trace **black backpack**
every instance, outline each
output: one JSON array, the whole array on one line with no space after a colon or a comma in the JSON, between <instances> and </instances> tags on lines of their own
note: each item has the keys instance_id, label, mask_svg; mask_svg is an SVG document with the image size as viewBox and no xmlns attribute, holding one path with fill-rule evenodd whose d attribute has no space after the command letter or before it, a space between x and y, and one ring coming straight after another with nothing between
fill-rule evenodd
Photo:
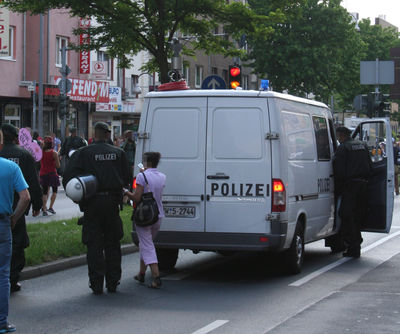
<instances>
[{"instance_id":1,"label":"black backpack","mask_svg":"<svg viewBox=\"0 0 400 334\"><path fill-rule=\"evenodd\" d=\"M148 191L143 193L141 198L141 202L137 204L135 209L134 209L132 217L135 224L142 227L153 225L155 223L159 220L159 211L157 203L153 196L152 192ZM148 190L150 190L147 179L144 173L142 171Z\"/></svg>"}]
</instances>

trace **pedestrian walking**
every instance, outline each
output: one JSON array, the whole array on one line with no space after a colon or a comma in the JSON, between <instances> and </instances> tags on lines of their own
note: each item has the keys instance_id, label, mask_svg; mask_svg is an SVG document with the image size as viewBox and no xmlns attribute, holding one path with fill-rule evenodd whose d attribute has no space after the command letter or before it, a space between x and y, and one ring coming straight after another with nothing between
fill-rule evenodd
<instances>
[{"instance_id":1,"label":"pedestrian walking","mask_svg":"<svg viewBox=\"0 0 400 334\"><path fill-rule=\"evenodd\" d=\"M59 157L57 153L53 148L54 144L51 136L46 136L44 139L43 149L43 153L41 161L40 176L40 183L42 187L43 191L43 199L42 212L43 216L47 216L49 212L53 214L57 214L53 208L57 195L58 188L60 184L59 177L56 170L60 168L60 162ZM47 210L47 203L49 190L50 186L52 189L52 194L50 198L50 204Z\"/></svg>"},{"instance_id":2,"label":"pedestrian walking","mask_svg":"<svg viewBox=\"0 0 400 334\"><path fill-rule=\"evenodd\" d=\"M84 175L94 175L98 181L98 188L95 196L79 204L84 214L82 236L82 241L87 247L87 258L90 286L95 294L102 294L105 279L108 292L116 292L121 276L121 254L120 241L123 236L122 222L119 215L119 208L122 202L122 189L129 185L130 179L128 165L125 153L122 149L106 143L107 138L110 131L107 123L99 122L95 125L95 143L85 147L73 154L66 168L63 179L64 189L71 178Z\"/></svg>"},{"instance_id":3,"label":"pedestrian walking","mask_svg":"<svg viewBox=\"0 0 400 334\"><path fill-rule=\"evenodd\" d=\"M36 168L36 164L31 154L25 149L18 145L18 129L10 124L3 124L1 128L3 133L4 146L0 153L0 156L16 163L20 168L24 178L28 184L33 213L33 217L39 215L42 204L42 190L40 186ZM15 292L21 289L19 282L20 275L25 265L25 254L24 249L29 246L29 237L27 233L26 226L25 215L21 215L12 231L12 253L10 273L11 292ZM19 197L15 192L13 210L16 207Z\"/></svg>"},{"instance_id":4,"label":"pedestrian walking","mask_svg":"<svg viewBox=\"0 0 400 334\"><path fill-rule=\"evenodd\" d=\"M16 332L16 327L8 321L10 290L10 265L12 254L12 234L11 230L16 224L19 219L24 213L30 201L30 196L28 190L28 185L24 179L21 170L16 163L0 156L0 333ZM19 198L14 210L13 209L14 192L18 193ZM0 139L1 145L3 140L1 132Z\"/></svg>"},{"instance_id":5,"label":"pedestrian walking","mask_svg":"<svg viewBox=\"0 0 400 334\"><path fill-rule=\"evenodd\" d=\"M150 268L152 273L153 279L149 287L152 288L157 288L161 287L162 282L161 282L156 252L153 240L160 228L164 214L162 202L162 194L165 186L166 176L157 169L161 156L160 152L147 152L143 154L143 162L145 169L138 174L136 178L136 183L137 187L134 193L126 190L125 195L132 199L136 204L140 203L143 192L152 192L155 200L156 200L159 211L159 220L154 224L149 226L143 227L136 225L136 230L139 241L140 263L140 272L133 278L142 283L145 281L145 274L148 265Z\"/></svg>"},{"instance_id":6,"label":"pedestrian walking","mask_svg":"<svg viewBox=\"0 0 400 334\"><path fill-rule=\"evenodd\" d=\"M361 231L361 223L365 218L367 210L367 189L368 181L372 172L372 163L369 154L368 148L365 144L350 137L351 131L345 127L337 127L336 132L340 144L335 153L333 162L335 189L336 194L341 200L339 211L339 215L341 219L341 232L346 250L342 255L356 258L360 257L360 246L362 242Z\"/></svg>"},{"instance_id":7,"label":"pedestrian walking","mask_svg":"<svg viewBox=\"0 0 400 334\"><path fill-rule=\"evenodd\" d=\"M77 150L81 147L88 146L85 144L85 140L81 137L77 135L77 130L74 126L69 128L70 133L69 137L65 139L64 143L62 143L61 149L59 153L64 162L62 170L65 169L65 165L68 163L70 156L72 152Z\"/></svg>"},{"instance_id":8,"label":"pedestrian walking","mask_svg":"<svg viewBox=\"0 0 400 334\"><path fill-rule=\"evenodd\" d=\"M121 147L125 151L127 158L130 170L133 176L133 169L135 158L136 146L135 142L133 138L133 131L129 130L128 129L125 133L125 140Z\"/></svg>"},{"instance_id":9,"label":"pedestrian walking","mask_svg":"<svg viewBox=\"0 0 400 334\"><path fill-rule=\"evenodd\" d=\"M53 133L55 132L51 133L51 137L53 140L53 148L55 152L59 153L61 149L61 140L57 137L55 133Z\"/></svg>"}]
</instances>

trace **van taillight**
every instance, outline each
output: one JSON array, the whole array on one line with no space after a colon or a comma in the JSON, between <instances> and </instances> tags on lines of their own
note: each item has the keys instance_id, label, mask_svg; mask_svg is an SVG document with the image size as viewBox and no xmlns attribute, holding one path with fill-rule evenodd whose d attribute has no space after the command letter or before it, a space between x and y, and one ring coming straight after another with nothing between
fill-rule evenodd
<instances>
[{"instance_id":1,"label":"van taillight","mask_svg":"<svg viewBox=\"0 0 400 334\"><path fill-rule=\"evenodd\" d=\"M135 190L137 186L136 181L136 177L134 177L132 185L132 189L134 189Z\"/></svg>"},{"instance_id":2,"label":"van taillight","mask_svg":"<svg viewBox=\"0 0 400 334\"><path fill-rule=\"evenodd\" d=\"M273 179L272 182L272 212L284 212L286 209L286 192L285 187L283 183L280 179Z\"/></svg>"}]
</instances>

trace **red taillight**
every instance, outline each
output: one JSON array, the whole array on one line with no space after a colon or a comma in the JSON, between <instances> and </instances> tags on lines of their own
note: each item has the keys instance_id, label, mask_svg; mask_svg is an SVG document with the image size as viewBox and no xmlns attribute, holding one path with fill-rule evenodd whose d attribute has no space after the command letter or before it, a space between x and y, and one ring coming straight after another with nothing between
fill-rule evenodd
<instances>
[{"instance_id":1,"label":"red taillight","mask_svg":"<svg viewBox=\"0 0 400 334\"><path fill-rule=\"evenodd\" d=\"M137 186L136 181L136 176L133 180L132 187L132 189L136 189Z\"/></svg>"},{"instance_id":2,"label":"red taillight","mask_svg":"<svg viewBox=\"0 0 400 334\"><path fill-rule=\"evenodd\" d=\"M262 242L268 242L268 237L263 236L259 238L259 241Z\"/></svg>"},{"instance_id":3,"label":"red taillight","mask_svg":"<svg viewBox=\"0 0 400 334\"><path fill-rule=\"evenodd\" d=\"M272 212L284 212L286 209L286 192L284 184L281 180L277 179L273 179L272 182Z\"/></svg>"}]
</instances>

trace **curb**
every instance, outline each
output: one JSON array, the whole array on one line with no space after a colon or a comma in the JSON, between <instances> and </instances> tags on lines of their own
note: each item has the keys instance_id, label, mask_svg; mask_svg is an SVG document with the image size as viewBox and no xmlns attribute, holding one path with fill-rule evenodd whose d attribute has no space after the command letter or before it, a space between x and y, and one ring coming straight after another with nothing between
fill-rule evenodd
<instances>
[{"instance_id":1,"label":"curb","mask_svg":"<svg viewBox=\"0 0 400 334\"><path fill-rule=\"evenodd\" d=\"M45 275L72 268L84 265L87 263L86 259L86 255L80 255L72 257L42 264L37 266L33 266L24 268L20 276L20 280L25 280L39 277ZM138 251L138 247L132 244L131 244L121 246L121 251L122 255L132 254Z\"/></svg>"}]
</instances>

